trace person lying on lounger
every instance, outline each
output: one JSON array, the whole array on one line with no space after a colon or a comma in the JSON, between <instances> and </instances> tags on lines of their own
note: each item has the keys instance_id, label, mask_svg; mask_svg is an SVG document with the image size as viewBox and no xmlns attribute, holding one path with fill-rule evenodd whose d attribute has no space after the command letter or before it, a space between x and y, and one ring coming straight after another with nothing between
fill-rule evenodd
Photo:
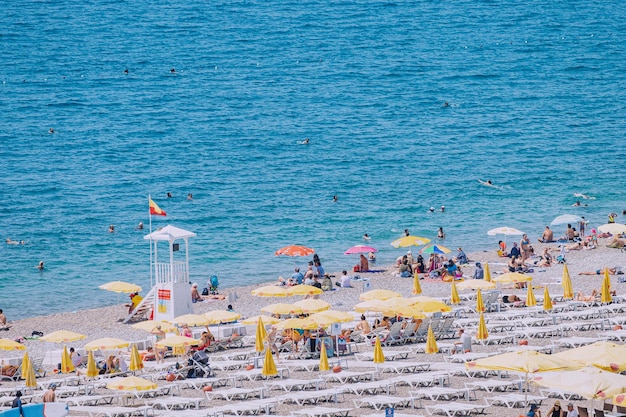
<instances>
[{"instance_id":1,"label":"person lying on lounger","mask_svg":"<svg viewBox=\"0 0 626 417\"><path fill-rule=\"evenodd\" d=\"M595 271L585 271L579 272L578 276L579 275L600 275L604 273L604 267L603 269L599 269ZM610 275L620 274L621 272L620 268L615 267L613 268L608 268L608 271Z\"/></svg>"}]
</instances>

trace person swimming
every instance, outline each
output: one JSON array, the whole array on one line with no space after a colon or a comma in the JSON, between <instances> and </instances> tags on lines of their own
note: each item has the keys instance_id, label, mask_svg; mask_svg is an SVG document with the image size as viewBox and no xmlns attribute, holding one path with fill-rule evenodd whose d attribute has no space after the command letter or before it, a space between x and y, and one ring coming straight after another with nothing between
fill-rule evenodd
<instances>
[{"instance_id":1,"label":"person swimming","mask_svg":"<svg viewBox=\"0 0 626 417\"><path fill-rule=\"evenodd\" d=\"M363 235L363 239L366 240L371 240L371 237L366 233Z\"/></svg>"},{"instance_id":2,"label":"person swimming","mask_svg":"<svg viewBox=\"0 0 626 417\"><path fill-rule=\"evenodd\" d=\"M338 200L338 199L337 195L334 195L333 198L333 202L337 202Z\"/></svg>"},{"instance_id":3,"label":"person swimming","mask_svg":"<svg viewBox=\"0 0 626 417\"><path fill-rule=\"evenodd\" d=\"M50 128L48 132L50 134L54 134L55 132L56 131L52 128Z\"/></svg>"},{"instance_id":4,"label":"person swimming","mask_svg":"<svg viewBox=\"0 0 626 417\"><path fill-rule=\"evenodd\" d=\"M308 145L310 142L309 138L307 138L303 141L299 142L299 144L304 145Z\"/></svg>"}]
</instances>

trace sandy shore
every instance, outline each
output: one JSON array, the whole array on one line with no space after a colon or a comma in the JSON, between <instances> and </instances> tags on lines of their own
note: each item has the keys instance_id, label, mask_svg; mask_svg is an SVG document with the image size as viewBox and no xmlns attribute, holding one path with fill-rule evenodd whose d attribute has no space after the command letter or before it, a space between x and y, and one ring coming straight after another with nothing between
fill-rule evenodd
<instances>
[{"instance_id":1,"label":"sandy shore","mask_svg":"<svg viewBox=\"0 0 626 417\"><path fill-rule=\"evenodd\" d=\"M111 336L127 340L142 340L148 336L145 332L133 329L128 325L120 322L125 315L126 308L120 304L109 307L31 318L13 322L11 331L2 332L1 336L10 339L30 335L34 330L48 333L56 330L65 329L83 333L89 336L84 341L74 342L72 346L81 347L89 341L99 337ZM566 254L575 293L581 291L587 295L595 288L600 288L602 276L577 275L582 271L591 271L607 266L611 267L625 265L624 256L619 250L606 248L601 240L601 248L582 251L573 251ZM236 294L239 298L232 303L235 309L245 317L256 315L263 306L276 302L294 302L302 297L294 297L283 299L259 298L251 295L249 291L263 284L221 290L222 294ZM360 275L369 277L373 289L383 288L395 290L405 296L411 296L412 279L400 278L393 275L394 268L388 266L385 272ZM350 311L357 302L362 289L358 287L350 289L340 289L325 293L319 297L330 303L334 309ZM535 268L535 272L530 274L534 277L534 285L548 285L552 296L562 295L562 290L558 282L562 274L563 267L559 264L545 268ZM448 297L450 293L450 284L431 280L421 280L423 295L438 297ZM489 262L492 273L501 272L504 268L505 258L498 258L495 251L468 254L472 261ZM229 300L200 302L194 305L195 312L200 313L217 309L225 309ZM35 357L44 356L46 350L51 348L44 343L34 340L27 340L26 344L31 355ZM501 407L494 407L487 413L514 417L526 413L521 409L508 409ZM418 355L416 360L434 362L443 361L441 353L437 355ZM617 276L612 276L612 285L619 295L625 292L625 284L618 283ZM491 346L476 346L476 352L492 352L498 349L497 345ZM504 294L517 294L525 299L526 290L502 289ZM453 378L452 386L462 387L467 378ZM470 276L473 271L473 263L463 268L465 274ZM295 378L309 378L317 374L296 373ZM426 410L397 410L401 412L424 414ZM533 344L542 344L552 343L549 339L533 340ZM549 399L542 407L544 415L553 401ZM371 414L370 410L360 410L351 415L364 415ZM594 336L595 330L577 334L588 337ZM536 251L540 253L544 245L535 244ZM352 407L352 400L339 406ZM540 289L534 292L540 297L544 294ZM406 395L408 390L401 390L397 395ZM592 403L579 400L578 404ZM330 272L338 276L340 271ZM556 248L556 243L549 246Z\"/></svg>"}]
</instances>

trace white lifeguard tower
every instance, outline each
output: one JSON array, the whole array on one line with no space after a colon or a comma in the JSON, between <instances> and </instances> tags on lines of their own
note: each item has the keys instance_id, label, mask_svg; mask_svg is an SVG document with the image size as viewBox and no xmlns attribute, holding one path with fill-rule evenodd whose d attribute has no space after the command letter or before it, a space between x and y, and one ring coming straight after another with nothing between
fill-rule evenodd
<instances>
[{"instance_id":1,"label":"white lifeguard tower","mask_svg":"<svg viewBox=\"0 0 626 417\"><path fill-rule=\"evenodd\" d=\"M151 269L155 280L154 293L153 320L171 320L181 315L193 313L189 275L189 255L188 238L197 236L195 233L168 225L145 236L144 240L149 240L151 245L154 243ZM169 252L169 262L159 262L158 245L161 241L168 242ZM174 243L178 240L184 240L184 254L179 243Z\"/></svg>"}]
</instances>

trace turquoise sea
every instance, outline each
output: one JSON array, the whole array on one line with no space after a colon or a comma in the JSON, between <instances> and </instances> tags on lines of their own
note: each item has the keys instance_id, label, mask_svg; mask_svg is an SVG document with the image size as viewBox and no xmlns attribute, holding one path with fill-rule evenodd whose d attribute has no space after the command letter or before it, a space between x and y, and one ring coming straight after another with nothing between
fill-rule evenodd
<instances>
[{"instance_id":1,"label":"turquoise sea","mask_svg":"<svg viewBox=\"0 0 626 417\"><path fill-rule=\"evenodd\" d=\"M350 0L272 1L30 1L18 0L4 3L0 21L0 237L26 241L25 245L0 245L0 307L12 319L117 303L117 295L98 290L98 284L120 279L149 286L149 248L136 224L148 224L148 194L169 216L153 218L153 228L172 224L198 233L190 248L191 279L202 284L215 273L224 287L267 281L290 274L295 264L304 265L308 259L277 258L272 254L282 246L294 243L315 247L327 271L337 271L355 264L355 258L342 253L368 233L379 250L379 264L386 264L405 252L389 245L407 227L412 234L433 238L441 225L446 233L445 246L473 251L495 248L498 238L485 235L490 228L508 225L528 232L534 240L554 217L566 213L585 215L593 226L604 223L609 212L626 210L626 99L626 8L618 1L501 2L476 0L455 2ZM574 209L574 192L597 197ZM482 186L477 179L492 180L499 188ZM427 208L443 206L447 211L430 213ZM34 268L43 259L45 271ZM310 145L297 144L308 137Z\"/></svg>"}]
</instances>

